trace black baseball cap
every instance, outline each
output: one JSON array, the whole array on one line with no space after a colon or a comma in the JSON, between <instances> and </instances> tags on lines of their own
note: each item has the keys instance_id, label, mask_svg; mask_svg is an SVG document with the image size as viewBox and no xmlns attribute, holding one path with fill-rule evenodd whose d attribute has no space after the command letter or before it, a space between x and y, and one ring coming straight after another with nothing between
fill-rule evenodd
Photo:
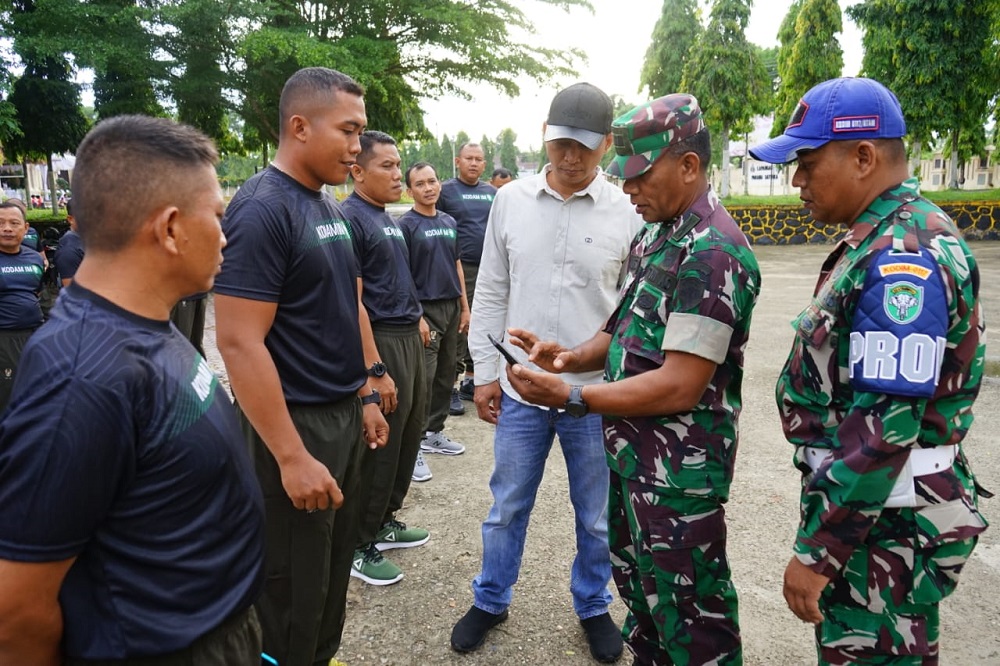
<instances>
[{"instance_id":1,"label":"black baseball cap","mask_svg":"<svg viewBox=\"0 0 1000 666\"><path fill-rule=\"evenodd\" d=\"M558 139L572 139L592 150L596 149L610 132L614 114L613 104L610 98L601 90L592 84L581 82L568 87L556 94L551 103L543 140L547 142Z\"/></svg>"}]
</instances>

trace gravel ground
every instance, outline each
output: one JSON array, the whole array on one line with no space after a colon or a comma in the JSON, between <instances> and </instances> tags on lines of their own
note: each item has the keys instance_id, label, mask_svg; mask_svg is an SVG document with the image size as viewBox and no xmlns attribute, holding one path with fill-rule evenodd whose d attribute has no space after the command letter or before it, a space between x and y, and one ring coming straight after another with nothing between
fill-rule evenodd
<instances>
[{"instance_id":1,"label":"gravel ground","mask_svg":"<svg viewBox=\"0 0 1000 666\"><path fill-rule=\"evenodd\" d=\"M479 570L481 551L480 525L492 502L488 484L492 463L492 427L476 419L470 402L467 415L449 418L445 433L468 446L465 454L458 457L428 456L434 476L430 482L413 484L400 519L431 530L431 542L420 548L389 553L406 573L400 584L379 588L352 581L344 641L338 658L346 665L443 663L464 665L551 664L594 664L571 606L568 569L575 551L572 512L568 498L565 466L557 445L548 462L529 531L526 550L508 621L492 632L482 649L472 655L457 655L448 647L451 628L473 602L469 583ZM811 629L794 618L783 601L781 583L797 521L798 475L790 466L791 450L782 435L773 396L774 383L789 348L792 332L789 322L806 304L828 246L756 247L763 274L763 290L754 318L746 365L741 445L728 512L731 559L740 600L745 659L747 665L788 666L815 663ZM1000 579L1000 497L982 502L981 510L997 526L985 533L964 574L961 585L942 607L942 665L1000 664L1000 605L995 601ZM982 485L1000 493L1000 457L994 448L1000 428L1000 379L985 381L976 408L977 419L964 447ZM990 288L1000 284L1000 242L973 245L980 267L988 322L1000 322L1000 293ZM215 351L211 316L205 338L212 364L220 373L225 371ZM624 618L624 606L616 599L610 610L617 622ZM990 358L1000 358L1000 350L988 348ZM618 663L631 663L626 653Z\"/></svg>"}]
</instances>

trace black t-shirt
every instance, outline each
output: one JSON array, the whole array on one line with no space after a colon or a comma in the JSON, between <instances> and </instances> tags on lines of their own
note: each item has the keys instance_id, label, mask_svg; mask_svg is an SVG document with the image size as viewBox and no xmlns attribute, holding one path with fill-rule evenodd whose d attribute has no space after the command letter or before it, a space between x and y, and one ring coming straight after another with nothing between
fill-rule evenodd
<instances>
[{"instance_id":1,"label":"black t-shirt","mask_svg":"<svg viewBox=\"0 0 1000 666\"><path fill-rule=\"evenodd\" d=\"M249 179L231 200L222 223L227 240L221 274L216 277L214 290L217 294L277 303L275 319L265 341L277 368L286 401L291 404L319 404L333 402L355 394L367 380L358 319L356 262L348 222L334 200L328 195L308 189L272 166Z\"/></svg>"},{"instance_id":2,"label":"black t-shirt","mask_svg":"<svg viewBox=\"0 0 1000 666\"><path fill-rule=\"evenodd\" d=\"M8 330L33 328L42 324L43 317L39 302L39 292L44 269L43 258L39 253L22 245L17 254L0 253L0 329Z\"/></svg>"},{"instance_id":3,"label":"black t-shirt","mask_svg":"<svg viewBox=\"0 0 1000 666\"><path fill-rule=\"evenodd\" d=\"M29 225L28 225L26 233L21 242L22 245L32 250L39 251L40 238L37 230Z\"/></svg>"},{"instance_id":4,"label":"black t-shirt","mask_svg":"<svg viewBox=\"0 0 1000 666\"><path fill-rule=\"evenodd\" d=\"M350 222L355 251L358 261L358 274L362 279L363 287L362 298L372 323L404 325L417 323L423 314L410 270L408 251L402 232L394 220L385 210L366 201L354 193L343 201L343 210Z\"/></svg>"},{"instance_id":5,"label":"black t-shirt","mask_svg":"<svg viewBox=\"0 0 1000 666\"><path fill-rule=\"evenodd\" d=\"M84 250L81 238L76 231L70 230L60 238L54 258L54 262L60 279L69 279L73 278L84 257Z\"/></svg>"},{"instance_id":6,"label":"black t-shirt","mask_svg":"<svg viewBox=\"0 0 1000 666\"><path fill-rule=\"evenodd\" d=\"M398 224L404 235L409 251L409 264L419 299L425 301L460 298L461 292L456 263L459 259L455 219L445 213L439 212L433 217L428 217L412 209L399 217Z\"/></svg>"},{"instance_id":7,"label":"black t-shirt","mask_svg":"<svg viewBox=\"0 0 1000 666\"><path fill-rule=\"evenodd\" d=\"M458 240L461 260L478 266L482 255L487 223L492 203L497 191L495 187L485 182L479 182L473 187L456 178L445 181L442 186L437 209L450 215L457 222Z\"/></svg>"},{"instance_id":8,"label":"black t-shirt","mask_svg":"<svg viewBox=\"0 0 1000 666\"><path fill-rule=\"evenodd\" d=\"M185 648L235 613L249 607L263 587L263 500L231 402L207 363L169 322L147 319L128 312L74 283L64 290L47 323L32 336L23 351L10 405L0 421L0 558L25 562L54 562L76 557L58 594L64 620L64 649L67 656L94 660L158 655Z\"/></svg>"}]
</instances>

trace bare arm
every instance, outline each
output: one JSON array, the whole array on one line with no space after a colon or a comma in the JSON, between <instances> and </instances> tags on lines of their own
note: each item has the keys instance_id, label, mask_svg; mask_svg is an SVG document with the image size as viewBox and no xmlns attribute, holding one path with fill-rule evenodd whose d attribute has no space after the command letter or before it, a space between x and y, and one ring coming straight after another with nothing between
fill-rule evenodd
<instances>
[{"instance_id":1,"label":"bare arm","mask_svg":"<svg viewBox=\"0 0 1000 666\"><path fill-rule=\"evenodd\" d=\"M689 353L670 351L660 368L616 382L584 386L582 396L591 412L621 416L655 416L687 412L697 406L718 366L712 361ZM519 364L508 370L508 379L521 396L532 403L553 407L562 407L569 396L571 386L552 374L532 371Z\"/></svg>"},{"instance_id":2,"label":"bare arm","mask_svg":"<svg viewBox=\"0 0 1000 666\"><path fill-rule=\"evenodd\" d=\"M542 341L533 333L522 329L508 328L510 342L527 352L531 362L551 372L583 372L600 370L604 367L611 340L610 334L600 331L590 339L571 349L567 349L552 341Z\"/></svg>"},{"instance_id":3,"label":"bare arm","mask_svg":"<svg viewBox=\"0 0 1000 666\"><path fill-rule=\"evenodd\" d=\"M308 452L292 421L286 405L276 366L264 342L275 316L278 304L216 294L215 304L218 348L223 358L234 393L243 411L274 457L280 468L284 489L296 508L310 510L339 506L343 500L339 487L327 468Z\"/></svg>"},{"instance_id":4,"label":"bare arm","mask_svg":"<svg viewBox=\"0 0 1000 666\"><path fill-rule=\"evenodd\" d=\"M460 260L457 260L456 267L461 291L460 300L460 321L458 329L459 333L468 333L471 317L471 308L468 299L463 269Z\"/></svg>"},{"instance_id":5,"label":"bare arm","mask_svg":"<svg viewBox=\"0 0 1000 666\"><path fill-rule=\"evenodd\" d=\"M63 620L58 594L66 574L76 558L56 562L38 563L24 563L0 559L0 664L30 664L38 666L57 666L62 663L60 646L63 630Z\"/></svg>"},{"instance_id":6,"label":"bare arm","mask_svg":"<svg viewBox=\"0 0 1000 666\"><path fill-rule=\"evenodd\" d=\"M357 280L359 323L362 342L365 366L369 369L374 363L382 361L374 339L369 316L362 300L363 286L360 276ZM368 381L369 386L380 393L381 399L381 411L386 414L393 412L397 406L397 393L395 384L388 370L382 377L370 377Z\"/></svg>"}]
</instances>

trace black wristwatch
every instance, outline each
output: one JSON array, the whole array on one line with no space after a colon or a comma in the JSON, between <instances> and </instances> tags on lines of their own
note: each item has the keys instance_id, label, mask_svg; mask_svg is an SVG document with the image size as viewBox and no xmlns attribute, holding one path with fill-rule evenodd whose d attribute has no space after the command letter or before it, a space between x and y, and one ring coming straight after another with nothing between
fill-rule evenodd
<instances>
[{"instance_id":1,"label":"black wristwatch","mask_svg":"<svg viewBox=\"0 0 1000 666\"><path fill-rule=\"evenodd\" d=\"M376 361L368 368L367 373L370 377L381 377L385 375L387 370L386 365L380 361Z\"/></svg>"},{"instance_id":2,"label":"black wristwatch","mask_svg":"<svg viewBox=\"0 0 1000 666\"><path fill-rule=\"evenodd\" d=\"M582 396L583 386L576 385L571 387L569 396L564 406L565 411L570 415L577 418L585 416L588 412L588 407Z\"/></svg>"},{"instance_id":3,"label":"black wristwatch","mask_svg":"<svg viewBox=\"0 0 1000 666\"><path fill-rule=\"evenodd\" d=\"M381 405L381 399L380 395L378 391L373 389L371 394L368 395L361 398L361 403L363 407L370 404Z\"/></svg>"}]
</instances>

